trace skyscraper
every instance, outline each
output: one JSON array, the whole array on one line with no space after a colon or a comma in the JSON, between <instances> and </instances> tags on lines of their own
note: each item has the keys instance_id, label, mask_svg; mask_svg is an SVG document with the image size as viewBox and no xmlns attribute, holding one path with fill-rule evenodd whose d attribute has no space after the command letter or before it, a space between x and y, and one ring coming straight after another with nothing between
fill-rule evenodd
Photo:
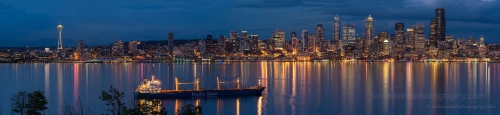
<instances>
[{"instance_id":1,"label":"skyscraper","mask_svg":"<svg viewBox=\"0 0 500 115\"><path fill-rule=\"evenodd\" d=\"M302 39L302 43L303 41L302 46L302 50L306 50L308 45L308 30L302 30L302 35L301 33Z\"/></svg>"},{"instance_id":2,"label":"skyscraper","mask_svg":"<svg viewBox=\"0 0 500 115\"><path fill-rule=\"evenodd\" d=\"M395 32L396 34L394 42L395 40L395 47L396 45L395 51L397 54L401 54L401 53L405 52L405 48L404 45L405 47L404 31L404 23L396 23L395 28Z\"/></svg>"},{"instance_id":3,"label":"skyscraper","mask_svg":"<svg viewBox=\"0 0 500 115\"><path fill-rule=\"evenodd\" d=\"M340 39L340 18L337 16L335 16L334 19L333 27L334 27L333 31L334 41L336 44Z\"/></svg>"},{"instance_id":4,"label":"skyscraper","mask_svg":"<svg viewBox=\"0 0 500 115\"><path fill-rule=\"evenodd\" d=\"M315 30L316 38L318 42L324 39L324 28L322 24L317 24Z\"/></svg>"},{"instance_id":5,"label":"skyscraper","mask_svg":"<svg viewBox=\"0 0 500 115\"><path fill-rule=\"evenodd\" d=\"M250 50L249 45L248 32L244 30L242 32L241 30L242 36L237 38L238 43L239 41L240 51L246 51Z\"/></svg>"},{"instance_id":6,"label":"skyscraper","mask_svg":"<svg viewBox=\"0 0 500 115\"><path fill-rule=\"evenodd\" d=\"M84 44L83 40L78 40L77 52L81 53L82 50L83 52Z\"/></svg>"},{"instance_id":7,"label":"skyscraper","mask_svg":"<svg viewBox=\"0 0 500 115\"><path fill-rule=\"evenodd\" d=\"M307 41L308 45L307 48L308 52L315 52L317 48L316 47L317 44L316 43L317 38L314 38L316 37L312 34L309 34L308 37Z\"/></svg>"},{"instance_id":8,"label":"skyscraper","mask_svg":"<svg viewBox=\"0 0 500 115\"><path fill-rule=\"evenodd\" d=\"M432 19L430 25L430 36L429 36L431 44L435 46L437 46L437 42L440 41L445 41L446 37L446 26L445 13L445 9L443 8L437 8L435 12L435 18Z\"/></svg>"},{"instance_id":9,"label":"skyscraper","mask_svg":"<svg viewBox=\"0 0 500 115\"><path fill-rule=\"evenodd\" d=\"M77 49L77 55L78 57L77 58L81 60L85 59L83 57L83 52L84 44L83 40L78 40L78 45L76 51Z\"/></svg>"},{"instance_id":10,"label":"skyscraper","mask_svg":"<svg viewBox=\"0 0 500 115\"><path fill-rule=\"evenodd\" d=\"M396 36L396 40L400 39L401 40L403 41L404 37L404 23L396 23L395 30Z\"/></svg>"},{"instance_id":11,"label":"skyscraper","mask_svg":"<svg viewBox=\"0 0 500 115\"><path fill-rule=\"evenodd\" d=\"M131 40L128 45L128 49L129 49L128 53L134 55L138 53L138 49L137 48L138 42L134 40Z\"/></svg>"},{"instance_id":12,"label":"skyscraper","mask_svg":"<svg viewBox=\"0 0 500 115\"><path fill-rule=\"evenodd\" d=\"M407 47L411 50L409 51L416 51L414 50L415 46L414 48L415 40L415 33L413 29L414 28L407 28L407 33L406 35L407 39L406 37L407 41L406 43Z\"/></svg>"},{"instance_id":13,"label":"skyscraper","mask_svg":"<svg viewBox=\"0 0 500 115\"><path fill-rule=\"evenodd\" d=\"M374 37L374 20L371 16L370 14L367 19L365 21L365 38L369 43L370 45L370 41L373 41Z\"/></svg>"},{"instance_id":14,"label":"skyscraper","mask_svg":"<svg viewBox=\"0 0 500 115\"><path fill-rule=\"evenodd\" d=\"M239 33L235 30L233 30L230 32L230 36L229 40L231 41L229 41L231 45L227 51L231 51L233 52L240 51L240 42L238 40Z\"/></svg>"},{"instance_id":15,"label":"skyscraper","mask_svg":"<svg viewBox=\"0 0 500 115\"><path fill-rule=\"evenodd\" d=\"M224 35L219 35L218 40L218 51L224 52L225 50L225 46L226 42L225 37Z\"/></svg>"},{"instance_id":16,"label":"skyscraper","mask_svg":"<svg viewBox=\"0 0 500 115\"><path fill-rule=\"evenodd\" d=\"M242 38L244 38L244 39L248 37L248 35L247 31L243 30L242 33Z\"/></svg>"},{"instance_id":17,"label":"skyscraper","mask_svg":"<svg viewBox=\"0 0 500 115\"><path fill-rule=\"evenodd\" d=\"M276 42L272 45L274 46L274 50L283 50L283 46L285 43L285 32L281 30L275 30L277 31L273 32L272 38L274 38L274 42Z\"/></svg>"},{"instance_id":18,"label":"skyscraper","mask_svg":"<svg viewBox=\"0 0 500 115\"><path fill-rule=\"evenodd\" d=\"M436 31L437 39L441 41L445 41L446 33L446 26L445 13L445 9L443 8L439 8L437 9L436 10L436 17L437 29Z\"/></svg>"},{"instance_id":19,"label":"skyscraper","mask_svg":"<svg viewBox=\"0 0 500 115\"><path fill-rule=\"evenodd\" d=\"M349 43L354 43L355 41L355 31L354 24L349 24L347 25L343 25L342 29L343 31L342 35L343 37L343 41L347 41Z\"/></svg>"},{"instance_id":20,"label":"skyscraper","mask_svg":"<svg viewBox=\"0 0 500 115\"><path fill-rule=\"evenodd\" d=\"M384 42L385 40L389 40L389 36L387 31L379 31L378 34L378 42L377 40L379 52L384 52Z\"/></svg>"},{"instance_id":21,"label":"skyscraper","mask_svg":"<svg viewBox=\"0 0 500 115\"><path fill-rule=\"evenodd\" d=\"M413 25L413 32L415 35L415 46L414 44L415 51L417 54L418 55L422 55L424 52L425 46L425 42L424 27L423 25Z\"/></svg>"},{"instance_id":22,"label":"skyscraper","mask_svg":"<svg viewBox=\"0 0 500 115\"><path fill-rule=\"evenodd\" d=\"M63 27L60 23L57 27L58 28L59 36L58 42L58 46L57 50L59 50L59 51L63 49L62 46L62 31Z\"/></svg>"},{"instance_id":23,"label":"skyscraper","mask_svg":"<svg viewBox=\"0 0 500 115\"><path fill-rule=\"evenodd\" d=\"M170 54L172 54L174 49L174 44L173 43L174 37L174 33L168 33L168 47Z\"/></svg>"},{"instance_id":24,"label":"skyscraper","mask_svg":"<svg viewBox=\"0 0 500 115\"><path fill-rule=\"evenodd\" d=\"M208 53L216 53L216 52L218 48L218 46L217 41L213 40L212 35L207 35L206 40L205 38L205 43L206 47L205 45L206 51Z\"/></svg>"},{"instance_id":25,"label":"skyscraper","mask_svg":"<svg viewBox=\"0 0 500 115\"><path fill-rule=\"evenodd\" d=\"M294 30L291 34L291 45L294 50L295 50L298 44L297 36L295 31Z\"/></svg>"},{"instance_id":26,"label":"skyscraper","mask_svg":"<svg viewBox=\"0 0 500 115\"><path fill-rule=\"evenodd\" d=\"M251 52L254 53L258 53L259 51L259 38L257 34L251 34L249 37L249 47Z\"/></svg>"}]
</instances>

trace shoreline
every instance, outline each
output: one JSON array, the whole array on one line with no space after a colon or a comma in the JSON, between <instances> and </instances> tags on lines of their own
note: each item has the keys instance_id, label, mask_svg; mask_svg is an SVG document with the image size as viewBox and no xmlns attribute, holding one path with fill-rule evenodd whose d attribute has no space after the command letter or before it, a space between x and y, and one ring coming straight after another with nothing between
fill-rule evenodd
<instances>
[{"instance_id":1,"label":"shoreline","mask_svg":"<svg viewBox=\"0 0 500 115\"><path fill-rule=\"evenodd\" d=\"M211 62L215 63L234 62L464 62L468 63L473 62L481 62L496 63L500 63L500 60L489 61L473 60L227 60L207 61L173 61L157 60L151 61L131 61L127 62L111 61L95 62L75 61L29 61L9 62L0 62L1 63L190 63L188 62L195 63L204 63Z\"/></svg>"}]
</instances>

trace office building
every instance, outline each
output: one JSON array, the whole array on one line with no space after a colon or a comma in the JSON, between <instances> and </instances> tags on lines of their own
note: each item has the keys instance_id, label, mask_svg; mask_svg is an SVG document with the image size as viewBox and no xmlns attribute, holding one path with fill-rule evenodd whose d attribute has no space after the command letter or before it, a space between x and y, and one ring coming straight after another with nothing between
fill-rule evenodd
<instances>
[{"instance_id":1,"label":"office building","mask_svg":"<svg viewBox=\"0 0 500 115\"><path fill-rule=\"evenodd\" d=\"M334 27L333 31L334 43L338 43L340 39L340 18L337 16L334 17L333 27Z\"/></svg>"}]
</instances>

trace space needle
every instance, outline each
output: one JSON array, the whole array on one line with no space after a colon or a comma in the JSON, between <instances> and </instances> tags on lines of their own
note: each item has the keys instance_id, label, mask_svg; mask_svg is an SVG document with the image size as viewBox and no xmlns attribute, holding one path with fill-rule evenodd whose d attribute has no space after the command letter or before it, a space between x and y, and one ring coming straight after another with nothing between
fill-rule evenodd
<instances>
[{"instance_id":1,"label":"space needle","mask_svg":"<svg viewBox=\"0 0 500 115\"><path fill-rule=\"evenodd\" d=\"M62 46L62 32L63 26L60 24L57 26L59 34L58 42L58 46L57 50L59 50L59 51L63 49Z\"/></svg>"}]
</instances>

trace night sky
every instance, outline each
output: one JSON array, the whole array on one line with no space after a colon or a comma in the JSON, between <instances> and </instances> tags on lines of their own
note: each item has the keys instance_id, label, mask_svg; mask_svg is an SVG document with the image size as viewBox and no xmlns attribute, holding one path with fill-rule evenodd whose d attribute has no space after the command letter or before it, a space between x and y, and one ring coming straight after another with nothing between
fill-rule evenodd
<instances>
[{"instance_id":1,"label":"night sky","mask_svg":"<svg viewBox=\"0 0 500 115\"><path fill-rule=\"evenodd\" d=\"M500 2L495 0L236 0L232 1L226 0L77 0L2 0L0 4L0 47L21 46L57 46L57 26L59 22L63 25L63 46L77 46L76 40L84 40L86 45L96 45L109 44L116 40L128 41L133 40L166 40L168 32L175 28L175 39L184 39L205 38L207 34L228 36L231 30L247 30L249 34L259 34L260 39L266 39L271 36L271 32L277 29L284 30L286 34L286 39L290 39L290 33L294 31L299 32L306 29L313 33L316 24L323 24L325 28L326 39L332 39L332 22L335 15L339 16L342 24L355 24L357 33L361 35L364 19L371 15L375 20L375 32L382 31L388 31L391 35L395 30L395 23L400 22L405 23L405 29L415 24L423 24L426 29L425 33L428 37L429 21L435 16L434 9L442 7L446 9L446 33L457 38L468 38L472 36L477 39L483 34L487 43L500 43Z\"/></svg>"}]
</instances>

